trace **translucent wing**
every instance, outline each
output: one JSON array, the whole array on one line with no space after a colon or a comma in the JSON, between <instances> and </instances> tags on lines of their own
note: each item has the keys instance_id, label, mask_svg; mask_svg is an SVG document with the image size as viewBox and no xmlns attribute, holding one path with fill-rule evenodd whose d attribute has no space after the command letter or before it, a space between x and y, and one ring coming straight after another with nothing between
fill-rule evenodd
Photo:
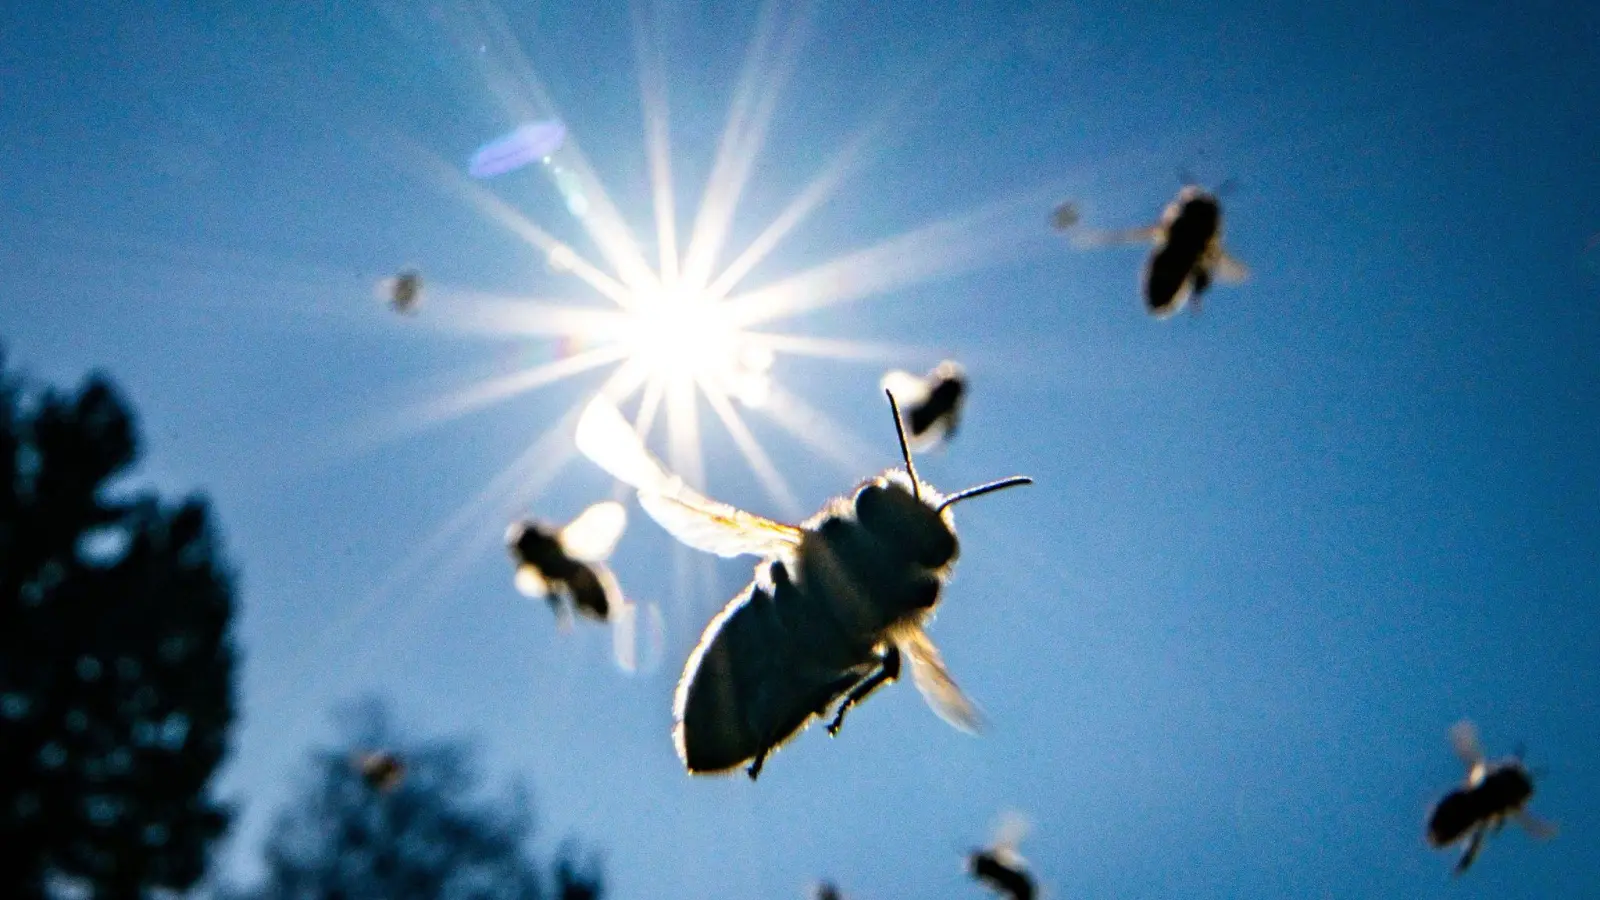
<instances>
[{"instance_id":1,"label":"translucent wing","mask_svg":"<svg viewBox=\"0 0 1600 900\"><path fill-rule=\"evenodd\" d=\"M514 584L517 590L525 596L535 599L541 599L547 597L550 592L549 586L536 567L529 565L519 565L516 570L514 578Z\"/></svg>"},{"instance_id":2,"label":"translucent wing","mask_svg":"<svg viewBox=\"0 0 1600 900\"><path fill-rule=\"evenodd\" d=\"M584 562L601 562L609 557L626 528L627 516L625 506L614 501L605 501L590 506L558 533L558 540L569 556Z\"/></svg>"},{"instance_id":3,"label":"translucent wing","mask_svg":"<svg viewBox=\"0 0 1600 900\"><path fill-rule=\"evenodd\" d=\"M1018 810L1006 810L1000 816L995 827L992 848L997 854L1003 852L1014 858L1018 858L1018 848L1022 839L1027 835L1030 823Z\"/></svg>"},{"instance_id":4,"label":"translucent wing","mask_svg":"<svg viewBox=\"0 0 1600 900\"><path fill-rule=\"evenodd\" d=\"M894 397L897 403L904 407L911 406L920 403L926 399L930 390L929 379L900 370L894 370L885 374L880 382L880 388L889 391Z\"/></svg>"},{"instance_id":5,"label":"translucent wing","mask_svg":"<svg viewBox=\"0 0 1600 900\"><path fill-rule=\"evenodd\" d=\"M976 735L981 726L981 718L976 708L955 683L945 666L937 649L925 632L918 625L901 628L894 636L895 643L909 661L914 682L932 710L948 723L960 730Z\"/></svg>"},{"instance_id":6,"label":"translucent wing","mask_svg":"<svg viewBox=\"0 0 1600 900\"><path fill-rule=\"evenodd\" d=\"M1525 810L1520 810L1515 815L1515 821L1532 837L1542 840L1547 840L1555 837L1559 830L1555 823L1543 819Z\"/></svg>"},{"instance_id":7,"label":"translucent wing","mask_svg":"<svg viewBox=\"0 0 1600 900\"><path fill-rule=\"evenodd\" d=\"M1450 738L1454 751L1469 769L1475 769L1483 764L1484 756L1476 727L1471 721L1464 719L1454 724L1450 730Z\"/></svg>"},{"instance_id":8,"label":"translucent wing","mask_svg":"<svg viewBox=\"0 0 1600 900\"><path fill-rule=\"evenodd\" d=\"M1132 229L1112 230L1079 229L1072 236L1073 245L1082 249L1094 249L1131 244L1160 242L1164 238L1165 230L1161 224Z\"/></svg>"},{"instance_id":9,"label":"translucent wing","mask_svg":"<svg viewBox=\"0 0 1600 900\"><path fill-rule=\"evenodd\" d=\"M1249 268L1218 245L1211 261L1211 274L1217 281L1234 284L1241 283L1249 277Z\"/></svg>"},{"instance_id":10,"label":"translucent wing","mask_svg":"<svg viewBox=\"0 0 1600 900\"><path fill-rule=\"evenodd\" d=\"M577 425L575 440L578 451L615 478L641 491L671 493L682 480L673 476L648 452L639 436L611 401L598 395L586 408Z\"/></svg>"},{"instance_id":11,"label":"translucent wing","mask_svg":"<svg viewBox=\"0 0 1600 900\"><path fill-rule=\"evenodd\" d=\"M800 544L801 529L772 521L703 496L669 473L648 451L636 433L610 401L599 396L588 406L577 425L576 444L581 452L614 477L636 488L643 509L673 536L688 546L728 558L746 554L769 557L782 555Z\"/></svg>"},{"instance_id":12,"label":"translucent wing","mask_svg":"<svg viewBox=\"0 0 1600 900\"><path fill-rule=\"evenodd\" d=\"M783 556L799 546L803 531L798 528L773 521L704 497L682 486L672 495L640 491L639 500L646 512L674 537L687 546L723 557L734 557L748 554L768 558Z\"/></svg>"}]
</instances>

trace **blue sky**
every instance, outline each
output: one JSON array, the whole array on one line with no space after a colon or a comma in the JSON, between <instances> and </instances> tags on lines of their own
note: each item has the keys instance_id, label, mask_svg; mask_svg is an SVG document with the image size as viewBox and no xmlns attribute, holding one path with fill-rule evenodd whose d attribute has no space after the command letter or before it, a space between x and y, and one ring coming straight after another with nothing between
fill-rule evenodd
<instances>
[{"instance_id":1,"label":"blue sky","mask_svg":"<svg viewBox=\"0 0 1600 900\"><path fill-rule=\"evenodd\" d=\"M1179 4L912 2L850 5L822 0L778 103L729 238L735 250L753 238L859 129L890 104L857 173L749 275L754 286L946 218L987 209L955 271L783 321L787 332L923 346L897 364L921 368L953 353L974 379L965 430L922 464L923 476L947 489L1020 471L1038 483L960 509L964 555L931 633L991 724L978 740L945 727L904 684L866 703L835 741L816 728L771 760L760 782L685 777L669 743L671 687L700 626L749 578L748 561L717 563L688 594L674 595L671 540L638 515L615 564L629 592L663 603L668 637L660 669L630 680L610 667L601 631L557 634L547 610L516 597L498 537L511 515L565 519L613 488L594 468L572 461L530 506L501 491L457 540L419 547L600 379L591 372L435 426L379 440L383 424L475 380L555 358L551 342L452 329L471 304L460 291L585 297L580 285L449 188L428 157L461 171L474 148L516 124L484 67L513 59L466 7L327 3L286 13L270 4L165 4L136 11L8 8L0 35L0 338L31 376L65 385L104 367L142 413L146 483L210 493L241 574L242 722L220 790L244 806L223 870L250 879L265 824L294 784L307 746L330 738L334 703L375 689L418 731L476 735L493 777L526 776L541 807L546 847L571 830L604 848L615 898L796 897L819 875L866 899L979 896L958 861L1008 806L1036 823L1023 848L1054 897L1542 897L1597 894L1600 492L1600 252L1583 249L1600 227L1600 9L1570 4ZM627 10L548 3L506 7L506 22L622 215L655 256L635 62ZM1226 200L1228 241L1254 278L1213 292L1203 313L1158 324L1139 311L1137 249L1079 253L1047 232L1050 207L1068 196L1100 227L1143 225L1172 196L1183 167L1205 182L1240 181ZM665 51L680 232L688 230L757 16L742 4L656 3ZM1445 733L1463 715L1476 719L1493 754L1523 743L1547 773L1534 806L1564 830L1548 845L1506 832L1458 884L1420 838L1427 805L1461 775ZM781 357L774 377L853 434L869 468L895 462L892 427L874 386L885 364ZM750 425L808 510L868 473L835 466L754 413ZM496 195L593 258L548 181L530 170L491 183ZM711 494L778 516L720 426L705 432ZM370 297L371 282L409 263L440 287L414 320L395 317Z\"/></svg>"}]
</instances>

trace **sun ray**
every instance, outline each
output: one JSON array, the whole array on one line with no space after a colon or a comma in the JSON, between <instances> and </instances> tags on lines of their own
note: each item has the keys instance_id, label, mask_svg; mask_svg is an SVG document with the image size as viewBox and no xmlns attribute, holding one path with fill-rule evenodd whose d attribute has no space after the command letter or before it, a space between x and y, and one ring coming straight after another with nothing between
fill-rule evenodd
<instances>
[{"instance_id":1,"label":"sun ray","mask_svg":"<svg viewBox=\"0 0 1600 900\"><path fill-rule=\"evenodd\" d=\"M872 471L875 454L870 446L847 428L828 417L794 394L775 384L771 387L766 404L761 408L761 412L782 429L825 458L839 466L842 471L851 477L859 477L862 473Z\"/></svg>"},{"instance_id":2,"label":"sun ray","mask_svg":"<svg viewBox=\"0 0 1600 900\"><path fill-rule=\"evenodd\" d=\"M715 387L703 386L709 405L722 422L746 461L775 502L779 505L784 516L790 519L799 519L804 515L799 503L792 490L748 428L725 394Z\"/></svg>"},{"instance_id":3,"label":"sun ray","mask_svg":"<svg viewBox=\"0 0 1600 900\"><path fill-rule=\"evenodd\" d=\"M932 349L906 344L804 336L778 333L748 331L743 333L752 340L774 352L798 356L820 357L836 360L869 363L891 363L908 360L924 359L936 353Z\"/></svg>"},{"instance_id":4,"label":"sun ray","mask_svg":"<svg viewBox=\"0 0 1600 900\"><path fill-rule=\"evenodd\" d=\"M669 106L659 22L646 14L643 0L631 0L631 8L637 57L646 151L649 165L661 280L666 285L676 284L679 279L675 197L672 179L670 154Z\"/></svg>"},{"instance_id":5,"label":"sun ray","mask_svg":"<svg viewBox=\"0 0 1600 900\"><path fill-rule=\"evenodd\" d=\"M647 264L635 238L582 152L579 140L569 131L566 141L550 158L554 164L543 167L562 192L567 188L555 177L557 168L566 169L576 176L585 206L580 213L567 196L569 208L626 285L638 291L660 283ZM561 119L561 114L523 50L503 12L491 2L484 0L477 5L487 34L479 37L479 46L494 46L494 52L476 54L485 79L495 85L509 113L519 121L526 121L528 109L540 110L539 114Z\"/></svg>"},{"instance_id":6,"label":"sun ray","mask_svg":"<svg viewBox=\"0 0 1600 900\"><path fill-rule=\"evenodd\" d=\"M725 297L795 228L804 222L815 209L831 198L841 185L858 170L868 150L913 96L927 97L924 86L929 78L948 62L949 52L938 54L921 72L903 81L894 93L844 144L790 203L706 289L707 296L717 299Z\"/></svg>"},{"instance_id":7,"label":"sun ray","mask_svg":"<svg viewBox=\"0 0 1600 900\"><path fill-rule=\"evenodd\" d=\"M728 299L741 326L748 327L944 276L969 271L1000 259L1041 251L1055 245L1053 237L1038 226L1037 207L1048 194L1035 190L1025 195L987 205L969 213L954 216L834 258L772 284Z\"/></svg>"},{"instance_id":8,"label":"sun ray","mask_svg":"<svg viewBox=\"0 0 1600 900\"><path fill-rule=\"evenodd\" d=\"M664 391L662 383L659 379L651 379L646 385L634 423L635 430L639 435L641 439L647 441L654 424L657 413L660 408Z\"/></svg>"},{"instance_id":9,"label":"sun ray","mask_svg":"<svg viewBox=\"0 0 1600 900\"><path fill-rule=\"evenodd\" d=\"M697 289L707 284L754 162L762 147L778 97L795 67L799 50L809 30L816 2L809 0L786 23L773 2L764 2L758 14L757 28L745 58L730 111L693 227L683 270L683 282ZM769 68L763 66L776 32L780 36L774 64Z\"/></svg>"},{"instance_id":10,"label":"sun ray","mask_svg":"<svg viewBox=\"0 0 1600 900\"><path fill-rule=\"evenodd\" d=\"M673 470L689 484L703 490L706 484L701 449L695 381L686 375L679 375L670 379L666 386L669 461Z\"/></svg>"},{"instance_id":11,"label":"sun ray","mask_svg":"<svg viewBox=\"0 0 1600 900\"><path fill-rule=\"evenodd\" d=\"M464 388L418 406L379 416L354 425L333 441L332 454L380 445L462 417L525 392L622 359L626 356L626 348L619 345L606 345L582 352L573 356L470 384Z\"/></svg>"},{"instance_id":12,"label":"sun ray","mask_svg":"<svg viewBox=\"0 0 1600 900\"><path fill-rule=\"evenodd\" d=\"M491 506L509 496L523 496L522 503L531 500L531 495L525 495L526 487L536 482L529 475L549 468L549 460L559 457L564 464L575 451L569 448L569 435L587 400L583 397L499 472L478 492L418 542L408 546L400 562L384 575L367 595L331 622L319 627L314 638L301 647L287 663L292 675L280 682L282 690L298 693L314 664L319 672L326 669L328 651L336 644L347 641L363 624L387 605L399 589L436 564L441 554L451 556L460 535L484 519Z\"/></svg>"},{"instance_id":13,"label":"sun ray","mask_svg":"<svg viewBox=\"0 0 1600 900\"><path fill-rule=\"evenodd\" d=\"M586 260L569 246L551 235L491 191L476 182L438 155L403 135L391 134L385 142L390 156L421 170L433 184L476 207L491 220L501 225L552 260L559 258L564 266L596 291L624 308L628 308L634 301L634 292Z\"/></svg>"},{"instance_id":14,"label":"sun ray","mask_svg":"<svg viewBox=\"0 0 1600 900\"><path fill-rule=\"evenodd\" d=\"M549 298L519 297L457 289L449 286L436 286L430 283L424 286L425 307L449 306L448 315L418 317L417 324L430 330L477 335L513 340L529 337L549 337L595 339L620 333L628 321L625 314L615 309L599 307L576 298Z\"/></svg>"}]
</instances>

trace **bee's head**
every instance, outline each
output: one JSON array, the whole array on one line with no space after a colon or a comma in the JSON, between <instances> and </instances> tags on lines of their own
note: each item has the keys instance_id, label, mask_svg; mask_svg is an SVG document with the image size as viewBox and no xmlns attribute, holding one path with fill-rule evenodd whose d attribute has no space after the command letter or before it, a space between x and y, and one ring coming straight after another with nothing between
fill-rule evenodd
<instances>
[{"instance_id":1,"label":"bee's head","mask_svg":"<svg viewBox=\"0 0 1600 900\"><path fill-rule=\"evenodd\" d=\"M524 520L510 524L507 530L505 539L508 552L518 564L536 564L554 552L559 553L560 547L554 533L544 526L534 520Z\"/></svg>"}]
</instances>

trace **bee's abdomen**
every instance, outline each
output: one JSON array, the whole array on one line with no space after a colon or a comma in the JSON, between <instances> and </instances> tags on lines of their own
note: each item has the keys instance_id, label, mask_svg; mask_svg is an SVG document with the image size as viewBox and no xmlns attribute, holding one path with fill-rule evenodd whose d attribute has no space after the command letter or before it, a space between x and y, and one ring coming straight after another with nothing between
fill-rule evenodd
<instances>
[{"instance_id":1,"label":"bee's abdomen","mask_svg":"<svg viewBox=\"0 0 1600 900\"><path fill-rule=\"evenodd\" d=\"M579 564L573 566L564 581L570 589L574 605L578 612L590 618L603 621L609 617L609 602L605 588L593 568L587 565Z\"/></svg>"},{"instance_id":2,"label":"bee's abdomen","mask_svg":"<svg viewBox=\"0 0 1600 900\"><path fill-rule=\"evenodd\" d=\"M1427 834L1430 844L1436 847L1444 847L1458 840L1483 819L1485 814L1482 798L1475 790L1463 790L1452 791L1438 803L1429 816Z\"/></svg>"}]
</instances>

